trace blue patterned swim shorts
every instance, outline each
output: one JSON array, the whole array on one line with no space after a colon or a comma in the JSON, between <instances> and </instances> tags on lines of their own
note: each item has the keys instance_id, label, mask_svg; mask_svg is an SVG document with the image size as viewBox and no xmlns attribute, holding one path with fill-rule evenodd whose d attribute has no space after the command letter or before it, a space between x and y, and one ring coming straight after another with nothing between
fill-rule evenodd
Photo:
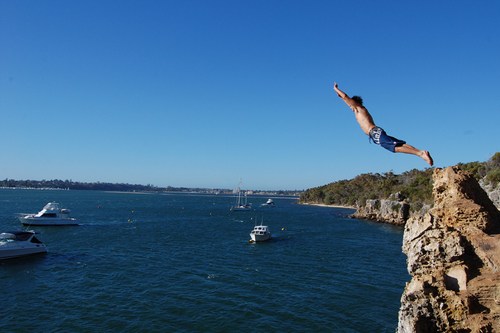
<instances>
[{"instance_id":1,"label":"blue patterned swim shorts","mask_svg":"<svg viewBox=\"0 0 500 333\"><path fill-rule=\"evenodd\" d=\"M395 147L400 146L406 143L405 141L389 136L386 133L383 129L377 126L371 129L369 134L369 138L376 144L381 146L386 149L394 153L395 151Z\"/></svg>"}]
</instances>

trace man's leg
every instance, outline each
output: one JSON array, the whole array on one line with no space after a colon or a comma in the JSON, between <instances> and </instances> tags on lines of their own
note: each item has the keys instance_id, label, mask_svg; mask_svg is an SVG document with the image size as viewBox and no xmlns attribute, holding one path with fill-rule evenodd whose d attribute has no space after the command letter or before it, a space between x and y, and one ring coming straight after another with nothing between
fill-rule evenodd
<instances>
[{"instance_id":1,"label":"man's leg","mask_svg":"<svg viewBox=\"0 0 500 333\"><path fill-rule=\"evenodd\" d=\"M412 146L405 143L405 144L395 147L395 152L400 153L412 154L417 156L421 158L425 161L431 166L433 166L433 160L429 152L424 150L420 150Z\"/></svg>"}]
</instances>

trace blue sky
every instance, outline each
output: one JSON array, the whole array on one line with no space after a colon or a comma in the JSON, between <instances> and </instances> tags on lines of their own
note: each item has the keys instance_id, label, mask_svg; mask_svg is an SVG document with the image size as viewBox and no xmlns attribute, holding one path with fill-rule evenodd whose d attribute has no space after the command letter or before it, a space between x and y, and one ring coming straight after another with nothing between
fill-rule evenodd
<instances>
[{"instance_id":1,"label":"blue sky","mask_svg":"<svg viewBox=\"0 0 500 333\"><path fill-rule=\"evenodd\" d=\"M366 173L400 172L428 167L421 159L411 155L393 154L369 142L356 123L353 114L331 90L334 81L350 95L361 95L377 124L393 135L431 153L438 168L460 162L485 161L500 149L500 22L500 2L496 1L307 1L245 0L122 1L0 1L0 179L58 179L91 182L118 182L171 186L235 188L242 179L244 189L305 189Z\"/></svg>"}]
</instances>

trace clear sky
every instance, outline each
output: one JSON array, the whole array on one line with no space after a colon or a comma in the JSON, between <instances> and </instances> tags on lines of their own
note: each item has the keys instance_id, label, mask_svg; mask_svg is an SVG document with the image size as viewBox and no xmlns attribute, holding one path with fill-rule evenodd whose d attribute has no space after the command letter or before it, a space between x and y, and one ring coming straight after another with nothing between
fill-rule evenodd
<instances>
[{"instance_id":1,"label":"clear sky","mask_svg":"<svg viewBox=\"0 0 500 333\"><path fill-rule=\"evenodd\" d=\"M20 0L0 0L0 179L67 179L86 182L119 182L168 186L235 188L242 179L244 189L305 189L367 173L401 172L428 167L426 163L414 156L392 153L370 143L357 124L352 113L332 90L334 80L349 95L361 95L377 124L390 134L432 154L438 168L462 162L485 161L500 149L500 2L495 0L474 1L450 0L435 1L367 0L350 1L244 0L109 1L103 0L68 1Z\"/></svg>"}]
</instances>

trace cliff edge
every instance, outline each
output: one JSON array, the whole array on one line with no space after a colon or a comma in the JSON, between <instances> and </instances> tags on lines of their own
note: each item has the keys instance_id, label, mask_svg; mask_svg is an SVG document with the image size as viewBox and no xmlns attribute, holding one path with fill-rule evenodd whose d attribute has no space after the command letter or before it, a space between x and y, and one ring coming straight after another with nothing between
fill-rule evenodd
<instances>
[{"instance_id":1,"label":"cliff edge","mask_svg":"<svg viewBox=\"0 0 500 333\"><path fill-rule=\"evenodd\" d=\"M500 332L500 213L474 178L469 174L454 167L435 169L433 176L433 187L434 207L423 216L411 216L404 227L403 251L407 256L407 268L412 278L406 286L401 299L398 328L398 333L417 332Z\"/></svg>"}]
</instances>

